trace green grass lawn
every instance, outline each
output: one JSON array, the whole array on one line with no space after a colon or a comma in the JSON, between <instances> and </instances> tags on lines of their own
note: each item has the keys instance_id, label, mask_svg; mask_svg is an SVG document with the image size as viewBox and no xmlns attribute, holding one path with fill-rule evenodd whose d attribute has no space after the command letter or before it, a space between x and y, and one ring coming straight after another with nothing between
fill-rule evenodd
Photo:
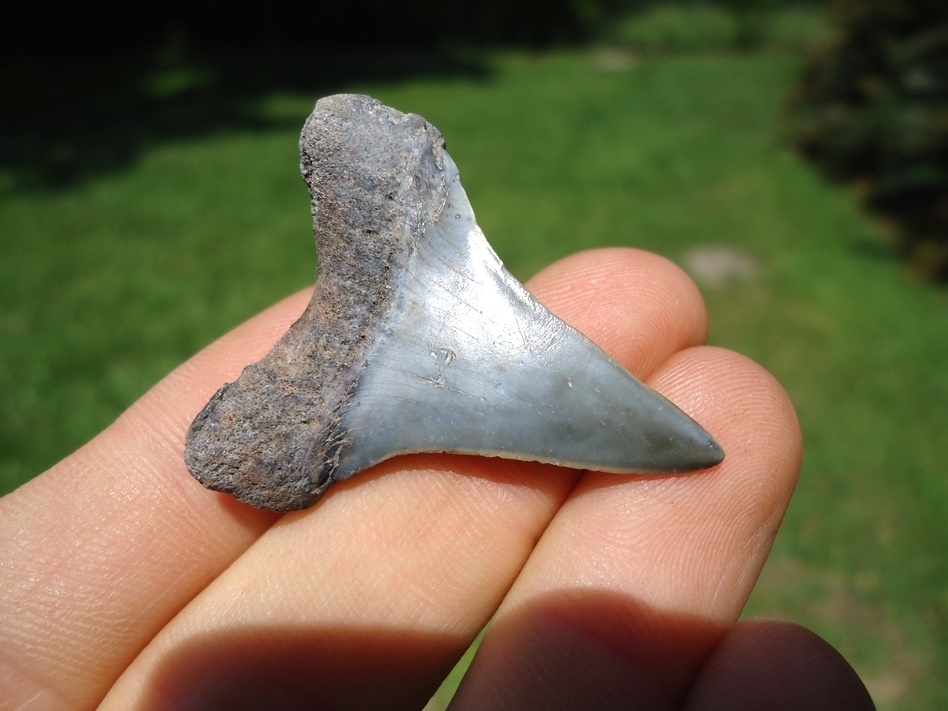
<instances>
[{"instance_id":1,"label":"green grass lawn","mask_svg":"<svg viewBox=\"0 0 948 711\"><path fill-rule=\"evenodd\" d=\"M744 352L774 372L794 398L808 445L800 486L748 612L793 618L815 629L844 652L868 683L880 708L948 708L948 690L935 680L948 678L948 565L942 550L948 538L948 483L940 461L948 454L948 292L910 280L889 250L882 229L860 214L852 194L825 183L780 143L777 118L798 66L793 58L762 55L626 61L593 53L492 56L480 72L349 80L326 87L367 92L400 109L420 113L443 131L485 233L512 271L523 279L570 251L608 245L643 246L690 266L697 247L732 255L747 268L728 279L702 281L711 314L711 342ZM297 175L297 131L318 95L286 87L253 99L255 123L148 141L125 163L58 187L16 188L16 174L0 172L0 488L10 491L92 437L160 377L212 339L284 295L311 282L314 266L306 190ZM173 93L175 83L152 77L152 85Z\"/></svg>"}]
</instances>

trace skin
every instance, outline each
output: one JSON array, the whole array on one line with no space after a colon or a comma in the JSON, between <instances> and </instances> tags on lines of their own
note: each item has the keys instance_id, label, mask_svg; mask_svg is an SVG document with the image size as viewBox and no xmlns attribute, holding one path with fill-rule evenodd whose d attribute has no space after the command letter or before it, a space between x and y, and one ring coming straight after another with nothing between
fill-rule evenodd
<instances>
[{"instance_id":1,"label":"skin","mask_svg":"<svg viewBox=\"0 0 948 711\"><path fill-rule=\"evenodd\" d=\"M796 481L801 455L800 433L793 407L779 384L760 367L735 353L705 346L706 312L697 288L676 266L650 253L612 249L578 254L550 266L528 284L540 300L704 425L728 452L724 463L707 472L672 476L617 476L494 459L431 454L397 457L332 488L317 507L281 517L253 510L199 486L182 464L184 434L191 420L217 388L263 355L305 307L310 294L297 293L226 335L171 373L92 442L0 502L0 709L12 709L421 708L488 619L494 620L453 703L453 709L639 708L644 709L869 709L873 704L846 660L816 635L786 621L737 619L769 551Z\"/></svg>"}]
</instances>

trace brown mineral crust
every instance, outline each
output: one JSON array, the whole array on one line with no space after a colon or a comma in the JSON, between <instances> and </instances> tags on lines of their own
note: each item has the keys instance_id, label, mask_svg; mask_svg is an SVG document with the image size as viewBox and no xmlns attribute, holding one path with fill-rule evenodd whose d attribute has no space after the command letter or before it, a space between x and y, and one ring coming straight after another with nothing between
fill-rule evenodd
<instances>
[{"instance_id":1,"label":"brown mineral crust","mask_svg":"<svg viewBox=\"0 0 948 711\"><path fill-rule=\"evenodd\" d=\"M339 411L357 388L360 371L393 306L394 280L446 198L440 159L443 141L439 132L417 115L401 114L366 96L343 95L321 99L304 127L300 143L302 175L309 187L319 264L313 298L302 316L261 361L246 368L236 382L223 385L196 418L187 434L185 461L191 472L208 488L228 493L253 506L282 512L304 508L315 502L330 483L339 450L349 443L339 424Z\"/></svg>"}]
</instances>

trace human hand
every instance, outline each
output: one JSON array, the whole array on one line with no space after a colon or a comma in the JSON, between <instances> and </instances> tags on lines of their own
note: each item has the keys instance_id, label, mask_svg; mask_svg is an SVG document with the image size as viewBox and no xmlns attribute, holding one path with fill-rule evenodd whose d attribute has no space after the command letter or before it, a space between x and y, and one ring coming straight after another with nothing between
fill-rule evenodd
<instances>
[{"instance_id":1,"label":"human hand","mask_svg":"<svg viewBox=\"0 0 948 711\"><path fill-rule=\"evenodd\" d=\"M530 287L545 304L698 420L724 447L728 458L712 471L694 474L635 477L578 472L535 463L439 454L399 456L332 488L315 508L278 518L203 489L186 471L181 457L189 422L219 386L264 355L308 303L309 293L296 294L236 329L173 371L95 440L0 503L0 708L101 709L310 708L420 708L488 620L494 621L451 708L771 708L871 708L870 698L849 665L820 638L794 625L773 621L736 621L769 551L795 482L802 451L794 410L780 386L756 365L731 352L702 346L707 317L698 291L680 270L659 257L630 250L604 250L572 256L537 275Z\"/></svg>"}]
</instances>

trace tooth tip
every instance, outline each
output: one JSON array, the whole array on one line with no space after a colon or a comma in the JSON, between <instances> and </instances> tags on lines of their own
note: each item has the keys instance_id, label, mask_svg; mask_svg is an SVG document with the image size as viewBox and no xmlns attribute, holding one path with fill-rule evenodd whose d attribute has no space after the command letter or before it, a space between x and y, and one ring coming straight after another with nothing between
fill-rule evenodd
<instances>
[{"instance_id":1,"label":"tooth tip","mask_svg":"<svg viewBox=\"0 0 948 711\"><path fill-rule=\"evenodd\" d=\"M707 431L691 419L689 423L691 432L678 434L676 438L678 453L681 459L681 467L676 467L676 471L693 471L711 468L721 463L725 457L724 449Z\"/></svg>"},{"instance_id":2,"label":"tooth tip","mask_svg":"<svg viewBox=\"0 0 948 711\"><path fill-rule=\"evenodd\" d=\"M722 447L712 438L708 436L707 440L702 447L695 449L691 464L688 465L688 470L694 470L707 469L715 466L721 463L725 458L725 453Z\"/></svg>"}]
</instances>

